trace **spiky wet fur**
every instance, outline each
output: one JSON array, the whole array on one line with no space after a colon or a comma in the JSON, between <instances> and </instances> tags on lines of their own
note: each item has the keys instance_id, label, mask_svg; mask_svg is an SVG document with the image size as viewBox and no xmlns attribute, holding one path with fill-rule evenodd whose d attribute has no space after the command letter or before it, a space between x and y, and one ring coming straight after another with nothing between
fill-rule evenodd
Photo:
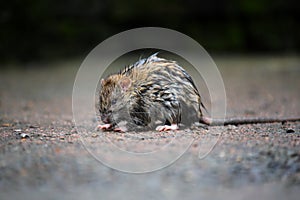
<instances>
[{"instance_id":1,"label":"spiky wet fur","mask_svg":"<svg viewBox=\"0 0 300 200\"><path fill-rule=\"evenodd\" d=\"M110 123L116 125L120 123L124 123L128 125L128 120L139 126L148 126L157 122L154 121L161 121L165 124L179 124L182 120L182 114L187 112L190 115L192 115L198 119L202 118L201 105L201 99L198 91L190 75L174 61L168 60L158 57L157 53L147 58L140 60L134 64L127 67L119 73L111 75L101 81L100 100L100 105L99 109L102 121L105 123ZM120 84L125 78L130 80L130 85L124 89Z\"/></svg>"}]
</instances>

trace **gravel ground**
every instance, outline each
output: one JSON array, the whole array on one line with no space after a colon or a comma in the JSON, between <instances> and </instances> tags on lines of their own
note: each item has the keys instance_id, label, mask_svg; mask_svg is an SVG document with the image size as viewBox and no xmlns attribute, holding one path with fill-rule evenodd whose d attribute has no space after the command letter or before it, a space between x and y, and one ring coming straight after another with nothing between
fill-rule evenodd
<instances>
[{"instance_id":1,"label":"gravel ground","mask_svg":"<svg viewBox=\"0 0 300 200\"><path fill-rule=\"evenodd\" d=\"M72 89L75 76L80 65L79 61L42 64L40 63L20 69L16 65L1 69L0 79L0 199L143 199L199 199L203 198L218 199L298 199L300 194L300 122L274 123L218 127L197 127L174 132L160 133L156 132L124 133L98 132L87 133L78 132L72 121ZM300 116L300 78L300 58L296 57L219 57L215 59L224 80L227 96L227 117L282 116L288 117ZM164 159L174 155L178 150L185 147L187 140L191 145L180 158L174 160L165 167L153 172L136 174L122 172L111 168L99 161L86 150L90 148L96 154L103 154L112 161L132 167L140 165L139 160L124 160L111 152L107 144L114 145L125 151L144 153L158 151L167 146L167 154L161 154L159 158ZM211 143L218 141L217 145L205 158L201 158L211 147ZM179 144L172 144L175 137Z\"/></svg>"}]
</instances>

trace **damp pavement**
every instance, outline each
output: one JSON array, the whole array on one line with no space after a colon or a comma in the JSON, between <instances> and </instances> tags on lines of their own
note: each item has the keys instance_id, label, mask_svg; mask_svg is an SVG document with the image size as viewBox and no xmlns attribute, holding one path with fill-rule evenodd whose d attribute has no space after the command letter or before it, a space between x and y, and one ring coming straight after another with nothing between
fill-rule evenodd
<instances>
[{"instance_id":1,"label":"damp pavement","mask_svg":"<svg viewBox=\"0 0 300 200\"><path fill-rule=\"evenodd\" d=\"M214 127L195 127L173 132L159 132L155 131L120 133L96 131L88 127L86 132L78 130L73 122L72 111L72 92L74 80L81 60L48 63L34 63L24 67L14 66L5 66L0 72L0 199L167 199L298 199L300 194L300 122L273 123ZM300 117L300 78L300 58L295 56L263 56L241 57L219 57L214 58L223 78L226 90L227 117ZM146 154L166 150L167 154L161 154L154 165L161 162L153 172L137 173L124 172L123 166L139 168L143 163L146 171L153 168L137 158L129 160L116 153L111 152L111 145L125 152ZM184 149L183 154L163 164L162 160L169 160L180 149ZM107 160L100 160L98 154L103 155ZM111 166L110 161L118 166ZM174 144L175 140L180 142Z\"/></svg>"}]
</instances>

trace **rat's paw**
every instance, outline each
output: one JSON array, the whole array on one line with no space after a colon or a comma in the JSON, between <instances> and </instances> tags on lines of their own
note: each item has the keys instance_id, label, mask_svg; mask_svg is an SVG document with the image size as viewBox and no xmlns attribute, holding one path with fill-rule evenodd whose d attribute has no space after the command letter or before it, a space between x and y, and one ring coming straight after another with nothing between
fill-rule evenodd
<instances>
[{"instance_id":1,"label":"rat's paw","mask_svg":"<svg viewBox=\"0 0 300 200\"><path fill-rule=\"evenodd\" d=\"M98 125L96 129L97 131L102 130L110 130L112 128L112 124L106 124L102 125Z\"/></svg>"},{"instance_id":2,"label":"rat's paw","mask_svg":"<svg viewBox=\"0 0 300 200\"><path fill-rule=\"evenodd\" d=\"M200 118L199 122L207 125L211 125L212 123L212 119L208 117L203 117L205 116L201 117L201 120Z\"/></svg>"},{"instance_id":3,"label":"rat's paw","mask_svg":"<svg viewBox=\"0 0 300 200\"><path fill-rule=\"evenodd\" d=\"M113 130L116 132L120 132L123 133L127 131L127 128L125 127L117 127Z\"/></svg>"},{"instance_id":4,"label":"rat's paw","mask_svg":"<svg viewBox=\"0 0 300 200\"><path fill-rule=\"evenodd\" d=\"M179 128L177 124L172 124L171 126L169 125L159 126L155 129L160 132L165 131L176 130L180 129Z\"/></svg>"}]
</instances>

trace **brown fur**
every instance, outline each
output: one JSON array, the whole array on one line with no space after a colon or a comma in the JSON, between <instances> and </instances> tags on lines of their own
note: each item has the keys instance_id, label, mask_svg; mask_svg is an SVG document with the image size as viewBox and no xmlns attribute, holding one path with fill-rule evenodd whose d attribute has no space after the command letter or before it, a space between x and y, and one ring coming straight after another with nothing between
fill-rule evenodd
<instances>
[{"instance_id":1,"label":"brown fur","mask_svg":"<svg viewBox=\"0 0 300 200\"><path fill-rule=\"evenodd\" d=\"M165 124L178 124L181 122L183 111L188 113L199 120L202 116L201 108L201 99L198 91L190 75L174 61L170 61L156 56L156 54L148 58L141 60L117 74L110 75L105 79L101 81L100 100L100 113L102 122L116 125L125 120L128 127L130 123L140 126L153 126L158 120Z\"/></svg>"}]
</instances>

